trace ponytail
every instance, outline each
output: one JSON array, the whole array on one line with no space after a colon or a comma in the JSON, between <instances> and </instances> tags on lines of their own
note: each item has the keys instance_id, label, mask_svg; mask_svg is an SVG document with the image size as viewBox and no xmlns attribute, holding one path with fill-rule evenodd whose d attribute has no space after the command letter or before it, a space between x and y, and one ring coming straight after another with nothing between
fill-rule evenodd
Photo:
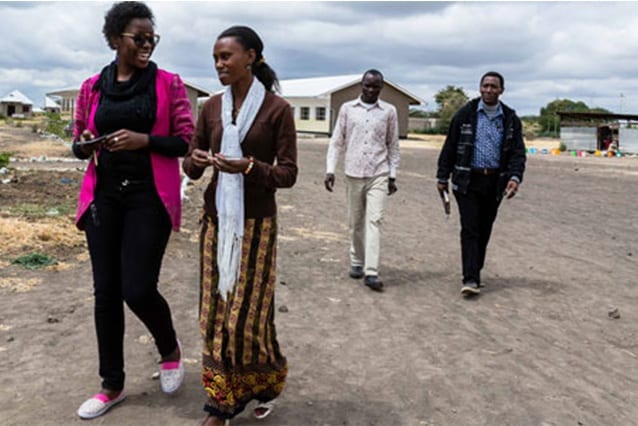
<instances>
[{"instance_id":1,"label":"ponytail","mask_svg":"<svg viewBox=\"0 0 638 426\"><path fill-rule=\"evenodd\" d=\"M263 54L263 44L257 33L251 28L244 26L233 26L223 31L217 38L218 40L225 37L234 37L246 50L253 49L256 53L255 61L252 65L252 70L253 74L265 87L269 91L280 91L279 82L275 72L265 61Z\"/></svg>"},{"instance_id":2,"label":"ponytail","mask_svg":"<svg viewBox=\"0 0 638 426\"><path fill-rule=\"evenodd\" d=\"M252 67L253 73L258 80L265 86L266 90L273 92L280 92L279 82L275 72L265 61L261 60L255 62Z\"/></svg>"}]
</instances>

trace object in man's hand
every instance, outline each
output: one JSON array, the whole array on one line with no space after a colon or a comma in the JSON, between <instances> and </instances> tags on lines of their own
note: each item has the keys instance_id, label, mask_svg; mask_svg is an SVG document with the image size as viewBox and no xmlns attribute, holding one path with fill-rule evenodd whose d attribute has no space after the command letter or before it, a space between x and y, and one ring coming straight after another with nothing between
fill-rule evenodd
<instances>
[{"instance_id":1,"label":"object in man's hand","mask_svg":"<svg viewBox=\"0 0 638 426\"><path fill-rule=\"evenodd\" d=\"M450 209L451 211L450 205L449 192L445 189L439 191L442 201L444 209L446 216L450 216Z\"/></svg>"}]
</instances>

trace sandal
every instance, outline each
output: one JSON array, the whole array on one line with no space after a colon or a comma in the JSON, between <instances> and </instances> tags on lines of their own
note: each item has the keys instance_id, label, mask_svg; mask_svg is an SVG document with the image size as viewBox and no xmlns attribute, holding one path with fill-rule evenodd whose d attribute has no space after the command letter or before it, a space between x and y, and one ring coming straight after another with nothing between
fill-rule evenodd
<instances>
[{"instance_id":1,"label":"sandal","mask_svg":"<svg viewBox=\"0 0 638 426\"><path fill-rule=\"evenodd\" d=\"M161 362L160 379L161 390L167 394L172 394L177 391L183 382L185 373L184 369L182 348L180 343L178 340L178 346L180 354L180 359L176 361Z\"/></svg>"},{"instance_id":2,"label":"sandal","mask_svg":"<svg viewBox=\"0 0 638 426\"><path fill-rule=\"evenodd\" d=\"M126 398L126 394L123 389L116 397L111 399L103 393L99 393L82 403L77 412L78 416L83 419L92 419L100 416L106 413L111 408L122 401Z\"/></svg>"},{"instance_id":3,"label":"sandal","mask_svg":"<svg viewBox=\"0 0 638 426\"><path fill-rule=\"evenodd\" d=\"M204 425L205 425L208 420L209 419L213 417L212 415L208 415L204 420L205 421L201 424ZM224 420L224 426L230 426L230 421L231 420L228 419Z\"/></svg>"},{"instance_id":4,"label":"sandal","mask_svg":"<svg viewBox=\"0 0 638 426\"><path fill-rule=\"evenodd\" d=\"M275 400L270 400L272 401L264 402L259 402L255 408L254 409L254 417L257 419L265 419L272 411L275 405Z\"/></svg>"}]
</instances>

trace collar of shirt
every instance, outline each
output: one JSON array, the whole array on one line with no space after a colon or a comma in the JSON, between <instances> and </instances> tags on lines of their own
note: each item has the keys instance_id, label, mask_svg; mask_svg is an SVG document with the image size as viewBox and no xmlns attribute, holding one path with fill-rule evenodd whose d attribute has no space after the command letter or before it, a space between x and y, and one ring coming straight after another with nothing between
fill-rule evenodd
<instances>
[{"instance_id":1,"label":"collar of shirt","mask_svg":"<svg viewBox=\"0 0 638 426\"><path fill-rule=\"evenodd\" d=\"M483 101L484 100L480 99L477 108L477 112L482 111L488 115L488 116L491 115L487 113L486 106ZM503 109L501 104L499 100L498 106L496 110L496 113L492 116L495 117L503 115Z\"/></svg>"},{"instance_id":2,"label":"collar of shirt","mask_svg":"<svg viewBox=\"0 0 638 426\"><path fill-rule=\"evenodd\" d=\"M381 104L378 99L372 104L366 103L362 101L361 97L358 97L354 105L356 106L360 106L365 108L370 109L377 107L381 109L383 109L382 105Z\"/></svg>"}]
</instances>

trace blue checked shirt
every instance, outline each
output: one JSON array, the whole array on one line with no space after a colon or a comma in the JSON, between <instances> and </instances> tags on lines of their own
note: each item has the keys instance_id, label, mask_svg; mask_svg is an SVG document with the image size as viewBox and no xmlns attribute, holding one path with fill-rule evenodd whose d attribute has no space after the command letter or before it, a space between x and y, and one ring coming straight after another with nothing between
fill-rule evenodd
<instances>
[{"instance_id":1,"label":"blue checked shirt","mask_svg":"<svg viewBox=\"0 0 638 426\"><path fill-rule=\"evenodd\" d=\"M501 147L503 138L503 110L500 102L495 115L490 119L484 108L484 103L480 99L477 110L477 124L472 165L473 168L499 168Z\"/></svg>"}]
</instances>

